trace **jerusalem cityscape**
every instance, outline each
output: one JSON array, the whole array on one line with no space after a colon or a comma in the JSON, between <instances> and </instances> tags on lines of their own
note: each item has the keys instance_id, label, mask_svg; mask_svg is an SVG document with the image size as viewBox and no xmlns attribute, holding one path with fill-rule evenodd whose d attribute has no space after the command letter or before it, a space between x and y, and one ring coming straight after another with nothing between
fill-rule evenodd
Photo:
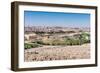
<instances>
[{"instance_id":1,"label":"jerusalem cityscape","mask_svg":"<svg viewBox=\"0 0 100 73\"><path fill-rule=\"evenodd\" d=\"M58 13L58 14L57 16L63 15L61 16L65 17L64 19L58 19L56 22L56 17L52 16L51 15L55 14L56 15L57 13L50 13L49 12L47 16L45 16L47 13L41 12L26 12L26 20L25 24L26 24L24 28L24 60L25 62L40 61L45 61L62 60L68 60L85 59L89 59L90 57L90 41L91 43L90 36L90 32L89 21L88 23L85 19L89 18L89 16L85 14L70 14L66 15L66 17L65 16L65 14ZM79 21L77 24L76 22L79 20L81 21L81 16L83 17L82 20L87 22L83 24L86 24L84 25L80 25ZM78 16L75 20L71 20L70 19L71 15L72 15L74 19L76 15L80 15L79 19ZM69 20L70 21L66 21L67 19L67 15ZM35 22L39 19L41 21L37 22ZM71 21L72 23L69 24L67 23ZM58 23L61 23L62 20L62 25ZM53 23L54 21L54 24L51 24L51 22ZM65 23L67 24L63 24L63 22ZM64 21L65 18L66 18L66 20ZM73 21L77 21L75 22L73 22ZM33 16L31 15L34 14ZM42 14L41 16L39 15ZM43 14L44 16L42 16ZM49 15L50 14L50 17ZM85 18L86 17L88 18ZM42 24L43 23L45 24Z\"/></svg>"}]
</instances>

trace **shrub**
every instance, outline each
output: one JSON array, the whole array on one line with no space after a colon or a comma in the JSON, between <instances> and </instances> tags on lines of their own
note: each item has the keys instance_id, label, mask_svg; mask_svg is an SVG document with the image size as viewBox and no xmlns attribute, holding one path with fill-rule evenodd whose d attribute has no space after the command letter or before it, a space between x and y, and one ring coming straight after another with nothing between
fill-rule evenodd
<instances>
[{"instance_id":1,"label":"shrub","mask_svg":"<svg viewBox=\"0 0 100 73\"><path fill-rule=\"evenodd\" d=\"M80 45L80 40L77 38L67 38L69 37L65 38L65 41L66 45Z\"/></svg>"},{"instance_id":2,"label":"shrub","mask_svg":"<svg viewBox=\"0 0 100 73\"><path fill-rule=\"evenodd\" d=\"M24 46L25 49L36 48L37 47L41 47L41 45L36 43L25 43Z\"/></svg>"},{"instance_id":3,"label":"shrub","mask_svg":"<svg viewBox=\"0 0 100 73\"><path fill-rule=\"evenodd\" d=\"M89 33L86 33L85 32L80 35L80 40L83 45L84 43L90 43L90 34ZM86 38L86 37L88 37ZM88 39L87 38L88 38Z\"/></svg>"},{"instance_id":4,"label":"shrub","mask_svg":"<svg viewBox=\"0 0 100 73\"><path fill-rule=\"evenodd\" d=\"M32 48L32 44L25 43L24 46L25 49L29 49Z\"/></svg>"},{"instance_id":5,"label":"shrub","mask_svg":"<svg viewBox=\"0 0 100 73\"><path fill-rule=\"evenodd\" d=\"M72 45L80 45L80 40L78 39L73 39L72 41Z\"/></svg>"}]
</instances>

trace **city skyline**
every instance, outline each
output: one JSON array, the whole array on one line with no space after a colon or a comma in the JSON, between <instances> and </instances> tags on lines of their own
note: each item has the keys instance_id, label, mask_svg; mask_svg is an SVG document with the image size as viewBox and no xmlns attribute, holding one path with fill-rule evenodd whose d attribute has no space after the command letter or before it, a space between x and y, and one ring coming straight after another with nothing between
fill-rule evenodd
<instances>
[{"instance_id":1,"label":"city skyline","mask_svg":"<svg viewBox=\"0 0 100 73\"><path fill-rule=\"evenodd\" d=\"M88 27L89 29L90 25L90 14L78 13L71 13L57 12L48 12L34 11L24 11L24 21L25 27L28 26L47 26L51 27L55 26L64 27Z\"/></svg>"}]
</instances>

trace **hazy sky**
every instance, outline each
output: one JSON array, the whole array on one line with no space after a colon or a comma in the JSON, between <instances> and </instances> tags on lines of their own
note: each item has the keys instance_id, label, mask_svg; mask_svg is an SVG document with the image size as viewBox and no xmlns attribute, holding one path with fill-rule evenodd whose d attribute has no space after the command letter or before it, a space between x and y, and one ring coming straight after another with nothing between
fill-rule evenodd
<instances>
[{"instance_id":1,"label":"hazy sky","mask_svg":"<svg viewBox=\"0 0 100 73\"><path fill-rule=\"evenodd\" d=\"M90 14L76 13L70 13L56 12L47 12L33 11L24 11L24 18L25 26L56 26L71 27L90 27Z\"/></svg>"}]
</instances>

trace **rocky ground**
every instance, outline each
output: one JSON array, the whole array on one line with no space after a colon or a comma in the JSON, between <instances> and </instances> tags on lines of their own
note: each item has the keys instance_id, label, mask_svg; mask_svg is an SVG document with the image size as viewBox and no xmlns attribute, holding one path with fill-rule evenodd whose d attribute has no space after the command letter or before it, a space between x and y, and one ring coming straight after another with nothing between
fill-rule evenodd
<instances>
[{"instance_id":1,"label":"rocky ground","mask_svg":"<svg viewBox=\"0 0 100 73\"><path fill-rule=\"evenodd\" d=\"M83 45L79 46L81 45L71 46L46 46L35 48L30 49L26 49L24 53L25 53L25 60L23 61L27 62L38 61L43 61L58 60L63 60L78 59L86 59L90 58L90 44L85 44Z\"/></svg>"}]
</instances>

